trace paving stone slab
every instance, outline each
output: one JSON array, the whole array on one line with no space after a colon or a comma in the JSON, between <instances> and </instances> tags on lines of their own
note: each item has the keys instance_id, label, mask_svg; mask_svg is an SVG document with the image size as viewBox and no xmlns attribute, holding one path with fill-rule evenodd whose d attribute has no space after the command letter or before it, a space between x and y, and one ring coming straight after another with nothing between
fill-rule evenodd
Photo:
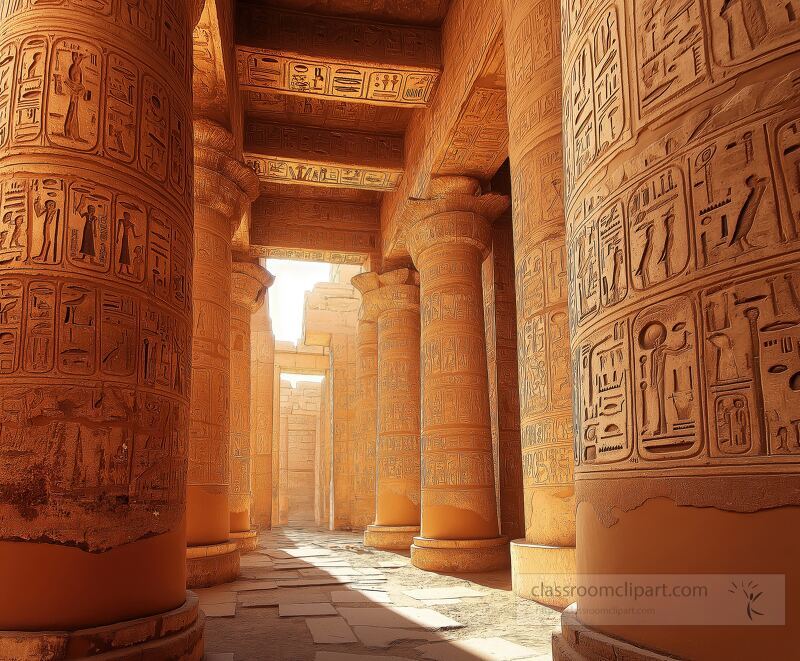
<instances>
[{"instance_id":1,"label":"paving stone slab","mask_svg":"<svg viewBox=\"0 0 800 661\"><path fill-rule=\"evenodd\" d=\"M338 613L332 604L328 603L313 602L311 603L279 603L279 617L288 617L305 616L303 617L315 616L338 615Z\"/></svg>"},{"instance_id":2,"label":"paving stone slab","mask_svg":"<svg viewBox=\"0 0 800 661\"><path fill-rule=\"evenodd\" d=\"M227 584L230 590L238 592L256 590L266 590L275 589L279 586L277 582L269 580L238 580ZM289 580L297 580L295 579L286 579Z\"/></svg>"},{"instance_id":3,"label":"paving stone slab","mask_svg":"<svg viewBox=\"0 0 800 661\"><path fill-rule=\"evenodd\" d=\"M248 592L240 593L238 602L240 606L248 608L259 607L272 607L277 606L281 603L307 603L330 602L330 596L316 590L295 589L279 590L264 592Z\"/></svg>"},{"instance_id":4,"label":"paving stone slab","mask_svg":"<svg viewBox=\"0 0 800 661\"><path fill-rule=\"evenodd\" d=\"M421 628L431 630L442 630L460 628L466 626L432 609L396 606L382 606L370 608L352 608L338 607L339 613L347 620L348 624L355 625L406 628Z\"/></svg>"},{"instance_id":5,"label":"paving stone slab","mask_svg":"<svg viewBox=\"0 0 800 661\"><path fill-rule=\"evenodd\" d=\"M291 557L300 558L305 558L327 556L333 555L329 549L318 547L310 546L307 547L283 548L278 550Z\"/></svg>"},{"instance_id":6,"label":"paving stone slab","mask_svg":"<svg viewBox=\"0 0 800 661\"><path fill-rule=\"evenodd\" d=\"M361 571L351 567L336 567L318 568L313 568L300 569L299 574L306 577L323 577L328 576L337 577L341 576L348 577L361 576Z\"/></svg>"},{"instance_id":7,"label":"paving stone slab","mask_svg":"<svg viewBox=\"0 0 800 661\"><path fill-rule=\"evenodd\" d=\"M242 570L241 577L245 579L256 580L269 580L299 578L300 576L297 571L276 569L272 568L258 569L260 568L251 568Z\"/></svg>"},{"instance_id":8,"label":"paving stone slab","mask_svg":"<svg viewBox=\"0 0 800 661\"><path fill-rule=\"evenodd\" d=\"M342 617L320 617L318 618L307 618L305 621L315 644L334 644L359 642L346 622Z\"/></svg>"},{"instance_id":9,"label":"paving stone slab","mask_svg":"<svg viewBox=\"0 0 800 661\"><path fill-rule=\"evenodd\" d=\"M320 577L316 578L303 578L280 580L275 583L279 587L300 587L311 586L334 585L340 585L349 583L353 580L346 577Z\"/></svg>"},{"instance_id":10,"label":"paving stone slab","mask_svg":"<svg viewBox=\"0 0 800 661\"><path fill-rule=\"evenodd\" d=\"M236 613L236 605L235 601L230 603L204 604L200 604L200 609L204 612L206 616L210 618L215 617L233 617Z\"/></svg>"},{"instance_id":11,"label":"paving stone slab","mask_svg":"<svg viewBox=\"0 0 800 661\"><path fill-rule=\"evenodd\" d=\"M384 627L362 626L353 626L353 630L365 647L388 648L398 641L407 640L424 640L435 641L440 640L441 634L420 629L411 629Z\"/></svg>"},{"instance_id":12,"label":"paving stone slab","mask_svg":"<svg viewBox=\"0 0 800 661\"><path fill-rule=\"evenodd\" d=\"M404 594L418 600L435 599L447 599L460 598L483 597L487 594L465 587L457 586L455 587L438 587L413 589L404 591Z\"/></svg>"},{"instance_id":13,"label":"paving stone slab","mask_svg":"<svg viewBox=\"0 0 800 661\"><path fill-rule=\"evenodd\" d=\"M391 603L390 597L387 593L374 591L370 592L365 592L354 590L345 590L343 591L331 591L331 598L334 603Z\"/></svg>"},{"instance_id":14,"label":"paving stone slab","mask_svg":"<svg viewBox=\"0 0 800 661\"><path fill-rule=\"evenodd\" d=\"M381 661L408 661L408 657L389 656L387 655L376 656L371 654L357 654L338 652L317 651L314 661L373 661L378 658Z\"/></svg>"},{"instance_id":15,"label":"paving stone slab","mask_svg":"<svg viewBox=\"0 0 800 661\"><path fill-rule=\"evenodd\" d=\"M198 595L199 601L201 606L208 604L235 603L237 600L237 594L235 591L214 589L192 589Z\"/></svg>"},{"instance_id":16,"label":"paving stone slab","mask_svg":"<svg viewBox=\"0 0 800 661\"><path fill-rule=\"evenodd\" d=\"M538 658L538 654L535 650L517 644L502 638L496 637L492 638L478 638L454 640L425 644L416 648L423 654L425 658L437 661L509 661Z\"/></svg>"}]
</instances>

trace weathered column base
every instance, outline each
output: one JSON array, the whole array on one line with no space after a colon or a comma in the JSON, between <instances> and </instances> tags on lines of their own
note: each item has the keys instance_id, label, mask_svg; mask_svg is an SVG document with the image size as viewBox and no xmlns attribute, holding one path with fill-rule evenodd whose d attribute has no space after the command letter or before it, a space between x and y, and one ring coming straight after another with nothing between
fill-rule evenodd
<instances>
[{"instance_id":1,"label":"weathered column base","mask_svg":"<svg viewBox=\"0 0 800 661\"><path fill-rule=\"evenodd\" d=\"M364 546L378 549L395 550L408 550L411 546L415 537L420 531L419 526L389 526L369 525L364 533Z\"/></svg>"},{"instance_id":2,"label":"weathered column base","mask_svg":"<svg viewBox=\"0 0 800 661\"><path fill-rule=\"evenodd\" d=\"M126 621L100 627L70 631L29 632L23 631L0 631L0 658L18 661L56 661L67 659L99 657L116 661L139 661L143 659L169 659L177 661L198 661L203 658L204 650L203 632L204 628L204 616L198 609L199 597L188 591L186 602L177 609L149 617Z\"/></svg>"},{"instance_id":3,"label":"weathered column base","mask_svg":"<svg viewBox=\"0 0 800 661\"><path fill-rule=\"evenodd\" d=\"M411 562L415 567L429 571L468 573L488 571L508 567L510 563L508 539L502 536L497 538L468 540L444 540L419 537L414 537L411 549Z\"/></svg>"},{"instance_id":4,"label":"weathered column base","mask_svg":"<svg viewBox=\"0 0 800 661\"><path fill-rule=\"evenodd\" d=\"M679 657L668 656L660 653L642 648L604 634L595 631L581 624L577 617L576 605L572 604L563 611L561 618L561 634L553 634L552 645L553 661L601 661L607 659L624 659L628 661L679 661Z\"/></svg>"},{"instance_id":5,"label":"weathered column base","mask_svg":"<svg viewBox=\"0 0 800 661\"><path fill-rule=\"evenodd\" d=\"M513 591L517 596L561 610L565 609L572 601L574 595L576 567L575 547L560 547L532 544L523 538L510 541L512 583Z\"/></svg>"},{"instance_id":6,"label":"weathered column base","mask_svg":"<svg viewBox=\"0 0 800 661\"><path fill-rule=\"evenodd\" d=\"M240 563L240 553L236 542L231 541L218 544L187 547L187 587L192 588L208 587L232 581L239 575Z\"/></svg>"},{"instance_id":7,"label":"weathered column base","mask_svg":"<svg viewBox=\"0 0 800 661\"><path fill-rule=\"evenodd\" d=\"M235 543L240 553L243 554L255 551L258 547L258 532L256 529L252 529L244 532L231 532L229 535L230 541Z\"/></svg>"}]
</instances>

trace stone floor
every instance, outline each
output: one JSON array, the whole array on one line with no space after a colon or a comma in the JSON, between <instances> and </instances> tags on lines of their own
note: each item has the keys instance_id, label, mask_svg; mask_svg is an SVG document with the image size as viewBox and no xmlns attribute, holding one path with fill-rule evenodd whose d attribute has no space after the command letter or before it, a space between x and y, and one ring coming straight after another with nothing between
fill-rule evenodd
<instances>
[{"instance_id":1,"label":"stone floor","mask_svg":"<svg viewBox=\"0 0 800 661\"><path fill-rule=\"evenodd\" d=\"M233 583L197 591L206 615L206 660L212 661L352 661L412 659L446 661L509 660L550 661L550 637L559 627L558 612L512 595L509 570L459 576L424 572L410 565L408 555L363 548L361 534L283 527L261 534L259 550L242 557L241 579Z\"/></svg>"}]
</instances>

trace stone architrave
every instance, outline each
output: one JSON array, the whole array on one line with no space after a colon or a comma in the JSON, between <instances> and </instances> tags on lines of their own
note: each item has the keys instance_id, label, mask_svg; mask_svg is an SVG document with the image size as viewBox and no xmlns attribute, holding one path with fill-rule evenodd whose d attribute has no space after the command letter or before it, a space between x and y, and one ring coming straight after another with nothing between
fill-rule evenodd
<instances>
[{"instance_id":1,"label":"stone architrave","mask_svg":"<svg viewBox=\"0 0 800 661\"><path fill-rule=\"evenodd\" d=\"M800 86L800 33L796 4L758 2L688 2L678 12L670 2L588 3L578 11L563 3L564 194L567 234L576 468L577 575L606 574L730 574L731 612L744 626L695 626L707 613L689 613L693 626L644 626L625 618L609 620L596 615L631 606L628 597L580 595L575 616L558 642L569 649L555 658L583 656L588 649L607 649L609 654L653 658L658 656L711 659L787 658L797 646L800 572L796 551L800 543L800 290ZM753 571L785 577L786 599L771 607L777 591L763 588L757 598L747 581ZM546 43L558 11L554 6L552 22L535 18L530 44ZM785 612L787 626L747 626L765 621L761 614Z\"/></svg>"},{"instance_id":2,"label":"stone architrave","mask_svg":"<svg viewBox=\"0 0 800 661\"><path fill-rule=\"evenodd\" d=\"M195 142L195 227L193 300L194 304L194 333L192 349L192 402L189 444L189 474L187 494L187 543L190 548L212 546L215 551L189 550L189 585L197 587L232 580L238 572L238 550L229 551L230 523L229 487L230 407L231 243L232 237L241 220L244 208L257 194L258 184L254 174L235 158L236 144L234 137L217 123L197 119L194 124Z\"/></svg>"},{"instance_id":3,"label":"stone architrave","mask_svg":"<svg viewBox=\"0 0 800 661\"><path fill-rule=\"evenodd\" d=\"M411 548L412 563L419 568L441 571L480 571L506 566L509 562L507 539L499 535L491 438L485 332L483 316L481 268L491 241L491 222L508 207L508 197L492 193L482 194L479 181L466 177L443 177L433 180L429 199L413 201L407 246L420 275L421 337L421 438L422 460L421 489L421 531Z\"/></svg>"},{"instance_id":4,"label":"stone architrave","mask_svg":"<svg viewBox=\"0 0 800 661\"><path fill-rule=\"evenodd\" d=\"M63 659L75 649L89 649L139 657L144 647L158 654L162 644L188 660L202 657L202 618L198 619L196 598L186 599L184 526L191 359L192 204L191 31L198 14L195 2L181 1L154 5L153 31L136 31L122 3L71 3L69 8L24 0L3 4L0 34L0 535L0 658ZM132 640L122 634L135 618L143 633Z\"/></svg>"},{"instance_id":5,"label":"stone architrave","mask_svg":"<svg viewBox=\"0 0 800 661\"><path fill-rule=\"evenodd\" d=\"M251 481L251 421L250 417L251 395L251 316L262 308L268 288L275 278L262 267L255 263L237 258L233 261L231 281L230 398L230 470L231 474L229 498L230 512L230 536L237 544L241 552L253 550L257 545L257 532L251 529L252 486Z\"/></svg>"},{"instance_id":6,"label":"stone architrave","mask_svg":"<svg viewBox=\"0 0 800 661\"><path fill-rule=\"evenodd\" d=\"M567 298L561 111L561 61L558 0L540 2L503 0L508 95L509 151L512 180L513 216L519 355L520 413L525 522L525 538L512 540L512 581L515 594L532 599L532 591L544 581L573 582L563 577L574 574L575 552L574 492L570 360ZM561 608L569 604L569 597L537 597L538 601Z\"/></svg>"},{"instance_id":7,"label":"stone architrave","mask_svg":"<svg viewBox=\"0 0 800 661\"><path fill-rule=\"evenodd\" d=\"M374 523L367 528L364 537L365 546L387 549L409 549L420 528L420 341L419 274L412 269L402 268L375 277L374 288L363 296L365 303L369 301L378 319L377 430L376 469L376 509Z\"/></svg>"},{"instance_id":8,"label":"stone architrave","mask_svg":"<svg viewBox=\"0 0 800 661\"><path fill-rule=\"evenodd\" d=\"M250 413L251 417L252 505L252 524L259 529L269 529L272 525L272 485L273 375L275 359L275 341L269 314L269 296L264 296L264 305L253 313L250 321L251 337L251 390Z\"/></svg>"},{"instance_id":9,"label":"stone architrave","mask_svg":"<svg viewBox=\"0 0 800 661\"><path fill-rule=\"evenodd\" d=\"M361 292L362 298L356 334L356 380L353 419L354 423L353 432L354 442L353 463L354 489L353 496L352 525L354 529L364 529L375 520L375 456L377 425L377 372L378 350L377 327L377 310L370 300L377 274L372 272L366 272L354 276L351 280L352 285Z\"/></svg>"},{"instance_id":10,"label":"stone architrave","mask_svg":"<svg viewBox=\"0 0 800 661\"><path fill-rule=\"evenodd\" d=\"M520 437L518 371L514 257L511 217L510 211L493 223L491 252L483 264L484 319L486 331L490 402L496 489L501 533L512 539L524 535L522 467Z\"/></svg>"}]
</instances>

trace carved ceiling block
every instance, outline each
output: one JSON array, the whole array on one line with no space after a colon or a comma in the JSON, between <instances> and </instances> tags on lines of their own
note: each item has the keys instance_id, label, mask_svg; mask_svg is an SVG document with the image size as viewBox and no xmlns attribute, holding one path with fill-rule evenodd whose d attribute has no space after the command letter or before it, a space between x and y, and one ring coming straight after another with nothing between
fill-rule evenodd
<instances>
[{"instance_id":1,"label":"carved ceiling block","mask_svg":"<svg viewBox=\"0 0 800 661\"><path fill-rule=\"evenodd\" d=\"M374 207L343 202L304 200L293 198L274 198L262 196L253 206L250 234L252 244L274 248L308 249L361 254L358 263L362 263L366 255L375 253L379 250L380 236L378 209Z\"/></svg>"},{"instance_id":2,"label":"carved ceiling block","mask_svg":"<svg viewBox=\"0 0 800 661\"><path fill-rule=\"evenodd\" d=\"M283 11L272 8L245 4L239 6L237 20L237 59L241 89L282 91L287 94L362 102L374 104L422 107L427 105L441 70L441 60L439 31L435 29L382 24L325 16Z\"/></svg>"},{"instance_id":3,"label":"carved ceiling block","mask_svg":"<svg viewBox=\"0 0 800 661\"><path fill-rule=\"evenodd\" d=\"M251 121L246 126L245 135L246 151L288 158L313 158L341 164L359 163L365 166L381 167L390 166L401 170L403 159L403 145L402 138L398 136L383 135L344 131L334 131L309 127Z\"/></svg>"}]
</instances>

